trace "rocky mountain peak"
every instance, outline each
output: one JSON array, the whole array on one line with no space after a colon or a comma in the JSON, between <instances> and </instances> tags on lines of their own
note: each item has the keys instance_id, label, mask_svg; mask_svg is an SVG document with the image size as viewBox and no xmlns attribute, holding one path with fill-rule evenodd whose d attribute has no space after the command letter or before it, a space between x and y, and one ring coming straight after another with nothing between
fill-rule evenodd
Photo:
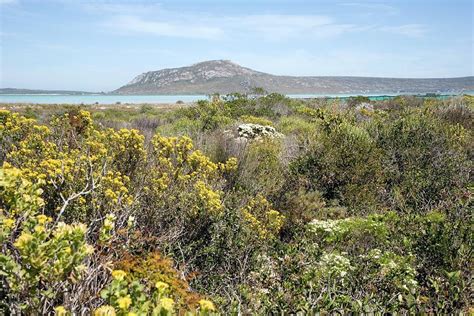
<instances>
[{"instance_id":1,"label":"rocky mountain peak","mask_svg":"<svg viewBox=\"0 0 474 316\"><path fill-rule=\"evenodd\" d=\"M185 82L194 83L211 80L215 78L228 78L240 76L248 76L258 74L258 72L241 66L229 60L213 60L196 63L190 66L185 67L164 69L156 71L152 71L144 73L134 78L128 85L146 84L150 84L158 86L165 86L170 84L184 81Z\"/></svg>"},{"instance_id":2,"label":"rocky mountain peak","mask_svg":"<svg viewBox=\"0 0 474 316\"><path fill-rule=\"evenodd\" d=\"M254 87L260 87L270 92L277 92L287 94L316 94L320 93L339 94L362 94L385 93L391 92L396 93L436 93L454 91L472 91L474 87L474 77L450 78L416 79L361 77L339 77L317 76L306 77L286 76L277 76L253 70L239 65L229 60L210 60L179 68L171 68L146 72L136 77L126 85L112 92L119 94L206 94L219 93L223 94L235 92L250 93Z\"/></svg>"}]
</instances>

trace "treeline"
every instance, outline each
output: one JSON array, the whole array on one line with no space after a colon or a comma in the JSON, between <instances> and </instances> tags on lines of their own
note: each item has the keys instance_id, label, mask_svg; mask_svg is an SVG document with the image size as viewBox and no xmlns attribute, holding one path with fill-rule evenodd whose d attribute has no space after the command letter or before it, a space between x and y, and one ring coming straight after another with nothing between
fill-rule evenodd
<instances>
[{"instance_id":1,"label":"treeline","mask_svg":"<svg viewBox=\"0 0 474 316\"><path fill-rule=\"evenodd\" d=\"M331 312L365 312L455 313L470 312L472 295L473 236L472 207L473 128L474 100L468 96L441 100L404 97L375 102L359 98L347 100L295 100L276 94L253 96L234 94L199 102L196 106L167 110L146 106L136 109L105 108L89 112L77 107L18 108L18 112L0 110L0 248L0 308L4 313L47 314L143 315L240 313L245 314L277 314Z\"/></svg>"}]
</instances>

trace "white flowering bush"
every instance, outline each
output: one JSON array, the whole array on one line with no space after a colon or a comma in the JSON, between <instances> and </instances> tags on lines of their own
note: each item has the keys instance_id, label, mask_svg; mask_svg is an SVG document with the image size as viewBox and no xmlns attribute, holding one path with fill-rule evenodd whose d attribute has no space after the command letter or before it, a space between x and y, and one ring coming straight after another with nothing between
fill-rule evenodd
<instances>
[{"instance_id":1,"label":"white flowering bush","mask_svg":"<svg viewBox=\"0 0 474 316\"><path fill-rule=\"evenodd\" d=\"M357 244L357 247L368 248L374 247L380 244L386 243L389 233L389 227L390 223L396 217L392 212L384 215L371 215L367 217L352 217L334 220L313 220L307 224L307 229L309 233L322 240L327 244L334 244L344 246L351 244Z\"/></svg>"},{"instance_id":2,"label":"white flowering bush","mask_svg":"<svg viewBox=\"0 0 474 316\"><path fill-rule=\"evenodd\" d=\"M350 259L343 254L331 253L324 253L321 257L318 267L319 272L321 277L324 277L344 280L350 271L354 269L351 265Z\"/></svg>"},{"instance_id":3,"label":"white flowering bush","mask_svg":"<svg viewBox=\"0 0 474 316\"><path fill-rule=\"evenodd\" d=\"M268 137L269 138L280 138L284 135L276 131L274 127L270 126L265 126L257 124L247 123L239 125L237 130L238 132L238 136L243 138L250 139L255 139Z\"/></svg>"}]
</instances>

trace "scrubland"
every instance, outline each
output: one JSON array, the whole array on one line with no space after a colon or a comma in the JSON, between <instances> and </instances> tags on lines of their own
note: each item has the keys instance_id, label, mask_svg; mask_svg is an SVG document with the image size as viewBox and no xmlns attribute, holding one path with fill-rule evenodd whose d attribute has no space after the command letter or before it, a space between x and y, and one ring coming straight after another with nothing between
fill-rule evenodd
<instances>
[{"instance_id":1,"label":"scrubland","mask_svg":"<svg viewBox=\"0 0 474 316\"><path fill-rule=\"evenodd\" d=\"M0 311L6 314L183 315L243 314L386 313L472 313L473 221L473 133L474 97L462 96L444 100L398 97L392 100L372 102L360 97L347 100L295 100L276 94L249 96L234 94L199 102L194 106L163 108L146 105L137 107L37 106L4 106L0 113ZM244 123L272 126L279 134L250 138L239 137L237 128Z\"/></svg>"}]
</instances>

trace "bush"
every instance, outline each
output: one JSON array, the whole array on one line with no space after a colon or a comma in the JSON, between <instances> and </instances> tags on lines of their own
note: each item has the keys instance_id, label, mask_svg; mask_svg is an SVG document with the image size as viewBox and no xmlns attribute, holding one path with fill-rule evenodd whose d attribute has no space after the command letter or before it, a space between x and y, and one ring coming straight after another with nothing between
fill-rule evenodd
<instances>
[{"instance_id":1,"label":"bush","mask_svg":"<svg viewBox=\"0 0 474 316\"><path fill-rule=\"evenodd\" d=\"M132 230L136 222L143 222L144 217L132 215L138 204L136 198L148 164L148 155L144 147L144 137L134 130L102 130L94 128L89 112L73 111L52 119L50 127L42 126L9 112L2 112L1 140L8 149L0 173L0 240L2 251L0 277L2 297L0 303L2 311L13 313L50 313L54 310L59 313L95 310L95 314L115 311L120 314L164 309L168 312L190 310L197 314L208 314L215 309L214 304L206 300L187 302L187 305L175 305L175 300L143 287L144 280L138 278L130 283L118 278L112 273L114 280L110 283L109 274L104 269L109 263L118 260L114 253L120 249L119 242L133 241ZM159 170L169 171L172 180L185 159L190 168L176 179L180 181L194 181L192 188L199 206L190 212L196 214L204 210L214 214L222 208L218 192L212 190L208 184L220 172L230 172L234 163L215 165L199 152L190 152L192 145L189 139L168 139L157 136L154 140ZM171 262L163 259L167 282L181 286L173 287L169 294L194 296L171 267ZM137 270L143 269L149 264L147 260L139 260L134 266ZM172 145L181 146L179 151L173 151ZM172 161L180 166L172 170ZM194 179L185 173L193 173ZM165 181L162 173L159 179Z\"/></svg>"},{"instance_id":2,"label":"bush","mask_svg":"<svg viewBox=\"0 0 474 316\"><path fill-rule=\"evenodd\" d=\"M373 209L377 204L378 196L381 186L381 167L380 151L376 146L375 141L363 127L358 127L346 122L331 128L328 132L322 133L320 139L307 154L304 154L292 164L291 168L295 176L299 177L303 176L305 185L307 190L321 192L325 200L338 200L351 209L358 210L366 210Z\"/></svg>"},{"instance_id":3,"label":"bush","mask_svg":"<svg viewBox=\"0 0 474 316\"><path fill-rule=\"evenodd\" d=\"M467 155L467 142L470 137L468 132L459 125L447 125L434 118L430 112L421 113L417 109L403 113L401 117L388 121L379 122L373 133L377 135L377 145L383 152L384 177L386 180L385 189L391 196L392 206L401 209L415 209L419 211L428 209L453 195L454 191L466 186L469 181L469 171L472 165Z\"/></svg>"},{"instance_id":4,"label":"bush","mask_svg":"<svg viewBox=\"0 0 474 316\"><path fill-rule=\"evenodd\" d=\"M466 96L442 100L401 96L387 101L372 101L370 109L353 109L334 99L293 100L277 94L251 95L233 94L199 102L197 106L161 109L148 106L83 110L76 106L14 107L29 116L33 112L40 122L10 111L0 110L0 314L184 315L241 314L392 313L428 313L455 314L469 312L472 294L472 123L472 99ZM243 122L273 125L285 136L243 139L229 130Z\"/></svg>"}]
</instances>

